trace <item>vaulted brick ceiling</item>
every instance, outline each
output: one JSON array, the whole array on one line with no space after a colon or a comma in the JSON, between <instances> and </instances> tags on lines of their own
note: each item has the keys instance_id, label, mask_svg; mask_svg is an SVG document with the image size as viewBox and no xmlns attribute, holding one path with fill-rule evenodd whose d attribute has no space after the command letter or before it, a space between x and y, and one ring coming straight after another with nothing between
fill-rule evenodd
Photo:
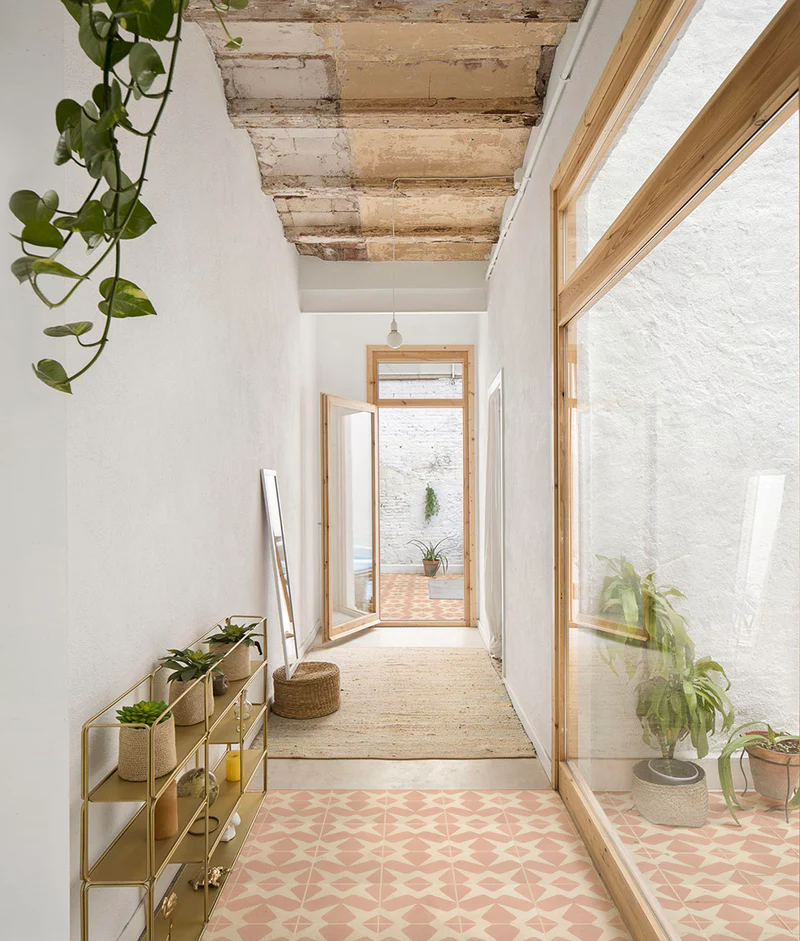
<instances>
[{"instance_id":1,"label":"vaulted brick ceiling","mask_svg":"<svg viewBox=\"0 0 800 941\"><path fill-rule=\"evenodd\" d=\"M530 129L539 122L554 55L569 22L578 20L587 0L251 0L246 9L229 14L230 31L244 40L241 51L225 49L226 38L207 4L193 3L189 14L206 32L221 69L232 122L248 130L258 159L264 191L273 196L287 236L301 253L335 260L387 260L392 258L391 221L392 180L399 177L439 178L422 182L401 181L395 191L396 257L401 260L482 260L497 239L504 202L513 191L512 174L522 163ZM440 178L484 176L502 179L459 182Z\"/></svg>"}]
</instances>

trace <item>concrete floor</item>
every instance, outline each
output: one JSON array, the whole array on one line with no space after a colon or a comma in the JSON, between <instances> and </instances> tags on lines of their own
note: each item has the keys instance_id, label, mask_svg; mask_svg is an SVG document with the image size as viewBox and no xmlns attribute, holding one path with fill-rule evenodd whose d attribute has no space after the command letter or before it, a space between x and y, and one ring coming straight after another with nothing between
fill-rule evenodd
<instances>
[{"instance_id":1,"label":"concrete floor","mask_svg":"<svg viewBox=\"0 0 800 941\"><path fill-rule=\"evenodd\" d=\"M549 789L550 785L538 759L524 758L506 759L448 760L410 760L400 761L373 759L358 760L340 759L268 759L268 785L270 789L291 789L302 788L306 790L353 789L378 790L496 790L509 789L520 790Z\"/></svg>"},{"instance_id":2,"label":"concrete floor","mask_svg":"<svg viewBox=\"0 0 800 941\"><path fill-rule=\"evenodd\" d=\"M550 789L550 783L537 758L511 758L507 759L447 760L317 759L268 759L269 788L282 790L301 788L305 790L353 789L386 790L495 790L510 789L519 790ZM477 628L433 628L373 628L328 646L393 647L483 647Z\"/></svg>"}]
</instances>

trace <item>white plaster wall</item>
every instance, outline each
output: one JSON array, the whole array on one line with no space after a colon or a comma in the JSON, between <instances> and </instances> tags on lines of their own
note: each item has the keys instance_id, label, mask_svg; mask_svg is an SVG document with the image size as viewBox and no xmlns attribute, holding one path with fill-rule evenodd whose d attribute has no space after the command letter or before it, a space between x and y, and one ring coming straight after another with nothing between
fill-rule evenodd
<instances>
[{"instance_id":1,"label":"white plaster wall","mask_svg":"<svg viewBox=\"0 0 800 941\"><path fill-rule=\"evenodd\" d=\"M79 730L83 719L149 669L166 647L183 645L226 613L266 611L271 619L271 657L281 661L277 616L265 547L259 468L279 469L300 637L312 631L318 614L317 466L313 323L298 308L296 252L286 244L272 202L260 192L259 175L249 138L229 124L218 70L200 29L187 25L174 96L158 131L145 199L159 222L141 241L126 246L126 271L148 292L160 315L152 319L116 322L108 350L67 399L37 384L29 372L30 359L47 354L75 363L72 350L29 331L49 321L6 273L0 280L13 341L1 350L14 380L15 414L6 426L17 455L8 479L25 484L12 495L4 470L3 505L18 532L23 511L32 522L13 581L21 596L12 603L16 624L50 655L41 666L37 691L50 723L46 731L33 724L33 742L52 745L51 775L38 768L23 780L49 833L47 846L38 821L24 818L38 859L33 906L43 929L32 934L29 922L15 936L62 940L69 935L64 900L69 871L73 889L72 937L77 937ZM31 135L14 134L19 150L9 168L14 185L43 189L58 183L62 172L47 165L56 139L51 114L58 98L91 88L92 71L77 52L74 23L65 16L65 36L51 35L47 55L27 53L25 40L3 45L15 52L13 87L41 89L44 112L29 114ZM99 936L114 941L128 915L113 892L98 902ZM30 43L36 42L36 25L53 21L52 3L39 0L14 13L13 23L33 24ZM4 105L5 126L18 129L29 98ZM69 662L69 700L48 671ZM85 319L87 299L70 302L64 319ZM65 805L66 744L70 742L70 816ZM71 869L64 855L67 826L71 837ZM66 553L66 601L58 604L63 583ZM53 510L46 530L42 518L44 509ZM36 789L46 785L49 798L36 796ZM30 867L19 877L34 878Z\"/></svg>"},{"instance_id":2,"label":"white plaster wall","mask_svg":"<svg viewBox=\"0 0 800 941\"><path fill-rule=\"evenodd\" d=\"M479 408L485 416L488 386L502 366L504 373L506 498L505 503L506 596L506 682L547 769L550 761L553 642L553 454L550 283L550 183L583 110L634 5L632 0L605 0L591 28L542 149L531 180L489 282L488 313L481 317L479 348ZM551 92L577 28L571 26L557 56ZM481 447L481 468L486 455Z\"/></svg>"},{"instance_id":3,"label":"white plaster wall","mask_svg":"<svg viewBox=\"0 0 800 941\"><path fill-rule=\"evenodd\" d=\"M60 185L63 175L51 162L54 140L52 110L62 90L63 51L61 15L52 15L52 4L29 2L0 8L0 115L4 129L0 155L0 191L2 195L2 235L0 239L0 538L0 591L6 658L0 690L3 721L0 725L0 827L2 850L0 865L0 907L3 938L65 941L69 919L70 844L69 840L67 623L66 619L65 436L66 397L51 392L33 377L29 363L39 358L44 340L40 331L51 323L50 315L27 289L20 287L7 268L19 253L17 244L5 234L17 225L5 208L9 193L36 184ZM30 654L20 659L13 651L24 647Z\"/></svg>"}]
</instances>

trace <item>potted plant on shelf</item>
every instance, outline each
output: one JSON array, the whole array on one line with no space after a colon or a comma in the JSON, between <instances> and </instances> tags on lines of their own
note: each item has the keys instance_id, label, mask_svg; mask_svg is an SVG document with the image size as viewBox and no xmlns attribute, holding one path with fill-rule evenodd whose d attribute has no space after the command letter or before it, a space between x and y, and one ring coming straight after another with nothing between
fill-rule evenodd
<instances>
[{"instance_id":1,"label":"potted plant on shelf","mask_svg":"<svg viewBox=\"0 0 800 941\"><path fill-rule=\"evenodd\" d=\"M219 661L219 670L226 676L229 681L235 681L249 677L251 672L250 653L250 647L255 646L263 656L260 642L252 635L259 622L248 625L239 625L231 624L231 619L227 618L219 631L208 638L209 649L214 653L220 654L224 658ZM238 644L235 650L230 649Z\"/></svg>"},{"instance_id":2,"label":"potted plant on shelf","mask_svg":"<svg viewBox=\"0 0 800 941\"><path fill-rule=\"evenodd\" d=\"M654 572L641 578L627 558L611 559L599 557L610 566L612 572L604 579L599 606L603 614L621 618L623 623L641 633L625 639L627 677L636 681L636 714L642 727L642 741L661 750L661 758L640 762L634 768L633 798L639 812L654 823L702 827L707 815L707 792L704 772L697 764L674 758L676 745L689 738L700 760L709 754L709 735L730 730L734 721L734 709L727 695L730 684L724 668L710 657L695 658L695 649L684 618L674 609L671 598L685 596L675 586L657 586ZM667 792L662 789L681 787L685 790ZM606 661L614 668L614 657L612 653Z\"/></svg>"},{"instance_id":3,"label":"potted plant on shelf","mask_svg":"<svg viewBox=\"0 0 800 941\"><path fill-rule=\"evenodd\" d=\"M425 576L433 578L438 573L440 566L446 575L448 567L448 561L447 557L441 549L441 546L447 542L447 537L436 543L417 540L412 540L409 544L418 547L422 553L422 562Z\"/></svg>"},{"instance_id":4,"label":"potted plant on shelf","mask_svg":"<svg viewBox=\"0 0 800 941\"><path fill-rule=\"evenodd\" d=\"M162 665L174 671L168 678L169 688L169 700L176 725L181 726L195 725L214 712L213 689L212 683L207 681L197 682L212 672L219 672L218 664L221 659L221 654L188 649L169 649L169 655L160 659ZM185 692L182 699L175 701Z\"/></svg>"},{"instance_id":5,"label":"potted plant on shelf","mask_svg":"<svg viewBox=\"0 0 800 941\"><path fill-rule=\"evenodd\" d=\"M739 823L734 808L744 809L737 797L732 777L731 758L740 751L740 766L745 778L745 795L747 788L747 777L744 768L744 753L748 754L755 790L771 803L783 805L787 824L789 820L789 810L800 806L800 736L774 730L769 724L759 721L753 721L740 726L732 732L728 742L718 758L718 764L721 787L729 810L735 821Z\"/></svg>"},{"instance_id":6,"label":"potted plant on shelf","mask_svg":"<svg viewBox=\"0 0 800 941\"><path fill-rule=\"evenodd\" d=\"M153 777L158 778L172 771L177 765L175 722L167 704L162 701L141 701L132 705L123 707L115 713L120 723L118 773L123 780L138 782L147 780L148 754L150 735L154 735L153 754Z\"/></svg>"}]
</instances>

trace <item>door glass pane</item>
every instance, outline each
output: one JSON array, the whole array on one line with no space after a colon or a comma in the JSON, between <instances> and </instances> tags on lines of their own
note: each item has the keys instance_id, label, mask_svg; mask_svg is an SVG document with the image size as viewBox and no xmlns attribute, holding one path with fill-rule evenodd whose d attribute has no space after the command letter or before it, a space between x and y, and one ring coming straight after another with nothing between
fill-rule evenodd
<instances>
[{"instance_id":1,"label":"door glass pane","mask_svg":"<svg viewBox=\"0 0 800 941\"><path fill-rule=\"evenodd\" d=\"M328 429L329 452L328 483L330 572L330 593L333 612L333 628L374 612L373 525L372 500L373 486L372 432L373 414L332 404Z\"/></svg>"},{"instance_id":2,"label":"door glass pane","mask_svg":"<svg viewBox=\"0 0 800 941\"><path fill-rule=\"evenodd\" d=\"M384 399L446 399L463 398L463 363L426 362L412 363L402 361L378 363L379 398Z\"/></svg>"},{"instance_id":3,"label":"door glass pane","mask_svg":"<svg viewBox=\"0 0 800 941\"><path fill-rule=\"evenodd\" d=\"M783 0L754 0L745 4L726 0L699 0L683 30L670 49L601 163L578 198L574 209L575 265L583 259L706 104L783 4Z\"/></svg>"},{"instance_id":4,"label":"door glass pane","mask_svg":"<svg viewBox=\"0 0 800 941\"><path fill-rule=\"evenodd\" d=\"M798 353L798 119L796 113L624 278L571 327L568 350L572 584L572 625L568 634L567 750L570 761L593 789L679 934L707 937L746 936L725 920L737 917L760 927L797 916L798 811L785 814L782 798L798 781L785 753L777 766L745 755L748 794L736 754L731 770L742 807L737 828L723 797L717 759L735 727L752 722L796 735L800 727L799 643L798 637L800 522L797 479L800 412ZM743 886L751 887L748 906L739 907ZM780 892L781 872L795 873Z\"/></svg>"},{"instance_id":5,"label":"door glass pane","mask_svg":"<svg viewBox=\"0 0 800 941\"><path fill-rule=\"evenodd\" d=\"M386 408L380 410L381 618L385 621L463 621L464 613L463 412L461 408ZM435 547L441 555L438 566L424 563L425 546Z\"/></svg>"}]
</instances>

